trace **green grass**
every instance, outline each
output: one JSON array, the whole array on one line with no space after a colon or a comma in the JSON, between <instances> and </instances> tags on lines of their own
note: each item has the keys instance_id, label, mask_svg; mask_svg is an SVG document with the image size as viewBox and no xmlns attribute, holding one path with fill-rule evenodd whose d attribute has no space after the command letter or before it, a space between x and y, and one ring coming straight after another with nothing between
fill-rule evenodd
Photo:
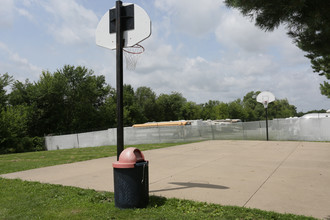
<instances>
[{"instance_id":1,"label":"green grass","mask_svg":"<svg viewBox=\"0 0 330 220\"><path fill-rule=\"evenodd\" d=\"M308 217L264 211L232 206L223 206L215 204L210 204L185 200L173 199L168 199L163 197L151 196L148 207L144 209L134 209L120 210L115 207L114 202L114 194L109 192L100 192L93 190L88 190L75 187L70 187L17 180L12 180L0 178L0 219L236 219L314 219ZM15 154L0 155L0 174L7 173L35 168L99 158L116 155L116 146L99 147L75 149ZM179 145L177 142L176 144L159 144L137 145L133 146L143 151L147 150Z\"/></svg>"},{"instance_id":2,"label":"green grass","mask_svg":"<svg viewBox=\"0 0 330 220\"><path fill-rule=\"evenodd\" d=\"M113 193L82 189L74 187L66 187L58 185L43 184L18 180L9 180L0 178L0 219L99 219L236 219L314 219L306 217L287 214L283 214L239 207L229 206L225 206L175 199L168 199L161 197L151 196L148 207L144 209L129 209L121 210L116 208L114 204L114 197Z\"/></svg>"},{"instance_id":3,"label":"green grass","mask_svg":"<svg viewBox=\"0 0 330 220\"><path fill-rule=\"evenodd\" d=\"M10 154L0 155L0 174L10 173L20 171L43 167L56 165L76 162L94 159L105 157L113 156L117 155L117 146L102 146L104 147L99 147L79 148L62 150L48 151L32 152L24 153ZM126 147L135 147L143 151L147 150L163 148L183 144L187 144L188 142L184 143L173 143L153 144L149 144L131 145Z\"/></svg>"}]
</instances>

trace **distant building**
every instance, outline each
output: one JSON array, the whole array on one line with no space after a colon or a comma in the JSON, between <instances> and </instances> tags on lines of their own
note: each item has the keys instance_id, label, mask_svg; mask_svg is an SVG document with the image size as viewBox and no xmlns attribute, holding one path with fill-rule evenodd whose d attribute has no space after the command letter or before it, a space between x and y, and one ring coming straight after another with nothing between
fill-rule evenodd
<instances>
[{"instance_id":1,"label":"distant building","mask_svg":"<svg viewBox=\"0 0 330 220\"><path fill-rule=\"evenodd\" d=\"M321 118L325 118L329 117L330 119L330 112L328 112L329 110L326 112L328 113L310 113L302 116L301 118L310 119Z\"/></svg>"},{"instance_id":2,"label":"distant building","mask_svg":"<svg viewBox=\"0 0 330 220\"><path fill-rule=\"evenodd\" d=\"M132 127L138 128L153 127L171 126L182 126L191 125L191 122L189 121L170 121L166 122L150 122L142 124L134 124Z\"/></svg>"}]
</instances>

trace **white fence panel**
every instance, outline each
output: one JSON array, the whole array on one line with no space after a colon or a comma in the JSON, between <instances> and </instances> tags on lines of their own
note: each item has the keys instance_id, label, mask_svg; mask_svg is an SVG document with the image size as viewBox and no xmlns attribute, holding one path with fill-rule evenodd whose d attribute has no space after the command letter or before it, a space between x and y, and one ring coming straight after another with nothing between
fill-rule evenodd
<instances>
[{"instance_id":1,"label":"white fence panel","mask_svg":"<svg viewBox=\"0 0 330 220\"><path fill-rule=\"evenodd\" d=\"M229 124L204 125L180 126L136 128L130 127L124 128L124 145L161 143L172 143L190 141L219 139L224 140L266 140L266 121L257 121L255 122L245 122ZM300 118L296 119L277 119L268 121L269 131L269 140L285 140L308 141L330 141L330 118L317 118L313 119L307 118ZM116 128L101 131L57 136L46 136L46 146L48 150L65 149L72 148L91 147L109 145L116 145Z\"/></svg>"}]
</instances>

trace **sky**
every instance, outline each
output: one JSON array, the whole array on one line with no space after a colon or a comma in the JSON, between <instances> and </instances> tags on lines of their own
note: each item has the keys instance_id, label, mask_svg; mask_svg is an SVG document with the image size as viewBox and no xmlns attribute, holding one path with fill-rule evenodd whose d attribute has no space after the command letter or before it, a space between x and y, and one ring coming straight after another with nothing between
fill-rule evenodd
<instances>
[{"instance_id":1,"label":"sky","mask_svg":"<svg viewBox=\"0 0 330 220\"><path fill-rule=\"evenodd\" d=\"M146 11L152 23L152 35L142 42L145 51L141 56L134 71L129 71L124 68L124 83L132 85L135 89L141 86L148 86L158 95L163 93L180 92L187 100L202 104L214 99L227 103L243 97L250 91L271 91L277 99L286 99L300 111L304 112L316 109L330 109L330 100L320 94L319 86L326 78L314 73L304 52L297 48L287 35L285 27L281 26L273 32L265 32L254 25L253 21L244 17L236 10L227 8L221 0L131 0L130 2L138 5ZM95 45L95 30L102 16L116 4L114 0L0 0L0 74L7 73L23 83L27 78L31 82L38 81L43 70L53 72L65 65L84 66L94 71L96 75L104 75L108 84L115 88L116 82L116 51Z\"/></svg>"}]
</instances>

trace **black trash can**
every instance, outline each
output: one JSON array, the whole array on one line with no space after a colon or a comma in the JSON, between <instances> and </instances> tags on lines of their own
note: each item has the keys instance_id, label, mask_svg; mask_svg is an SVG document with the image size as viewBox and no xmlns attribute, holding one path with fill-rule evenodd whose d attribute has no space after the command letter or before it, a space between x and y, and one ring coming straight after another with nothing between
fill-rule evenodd
<instances>
[{"instance_id":1,"label":"black trash can","mask_svg":"<svg viewBox=\"0 0 330 220\"><path fill-rule=\"evenodd\" d=\"M149 199L149 188L148 165L148 161L144 160L144 156L140 150L136 148L131 147L124 150L120 155L118 161L113 163L114 183L115 206L122 209L131 208L144 208L148 205Z\"/></svg>"}]
</instances>

